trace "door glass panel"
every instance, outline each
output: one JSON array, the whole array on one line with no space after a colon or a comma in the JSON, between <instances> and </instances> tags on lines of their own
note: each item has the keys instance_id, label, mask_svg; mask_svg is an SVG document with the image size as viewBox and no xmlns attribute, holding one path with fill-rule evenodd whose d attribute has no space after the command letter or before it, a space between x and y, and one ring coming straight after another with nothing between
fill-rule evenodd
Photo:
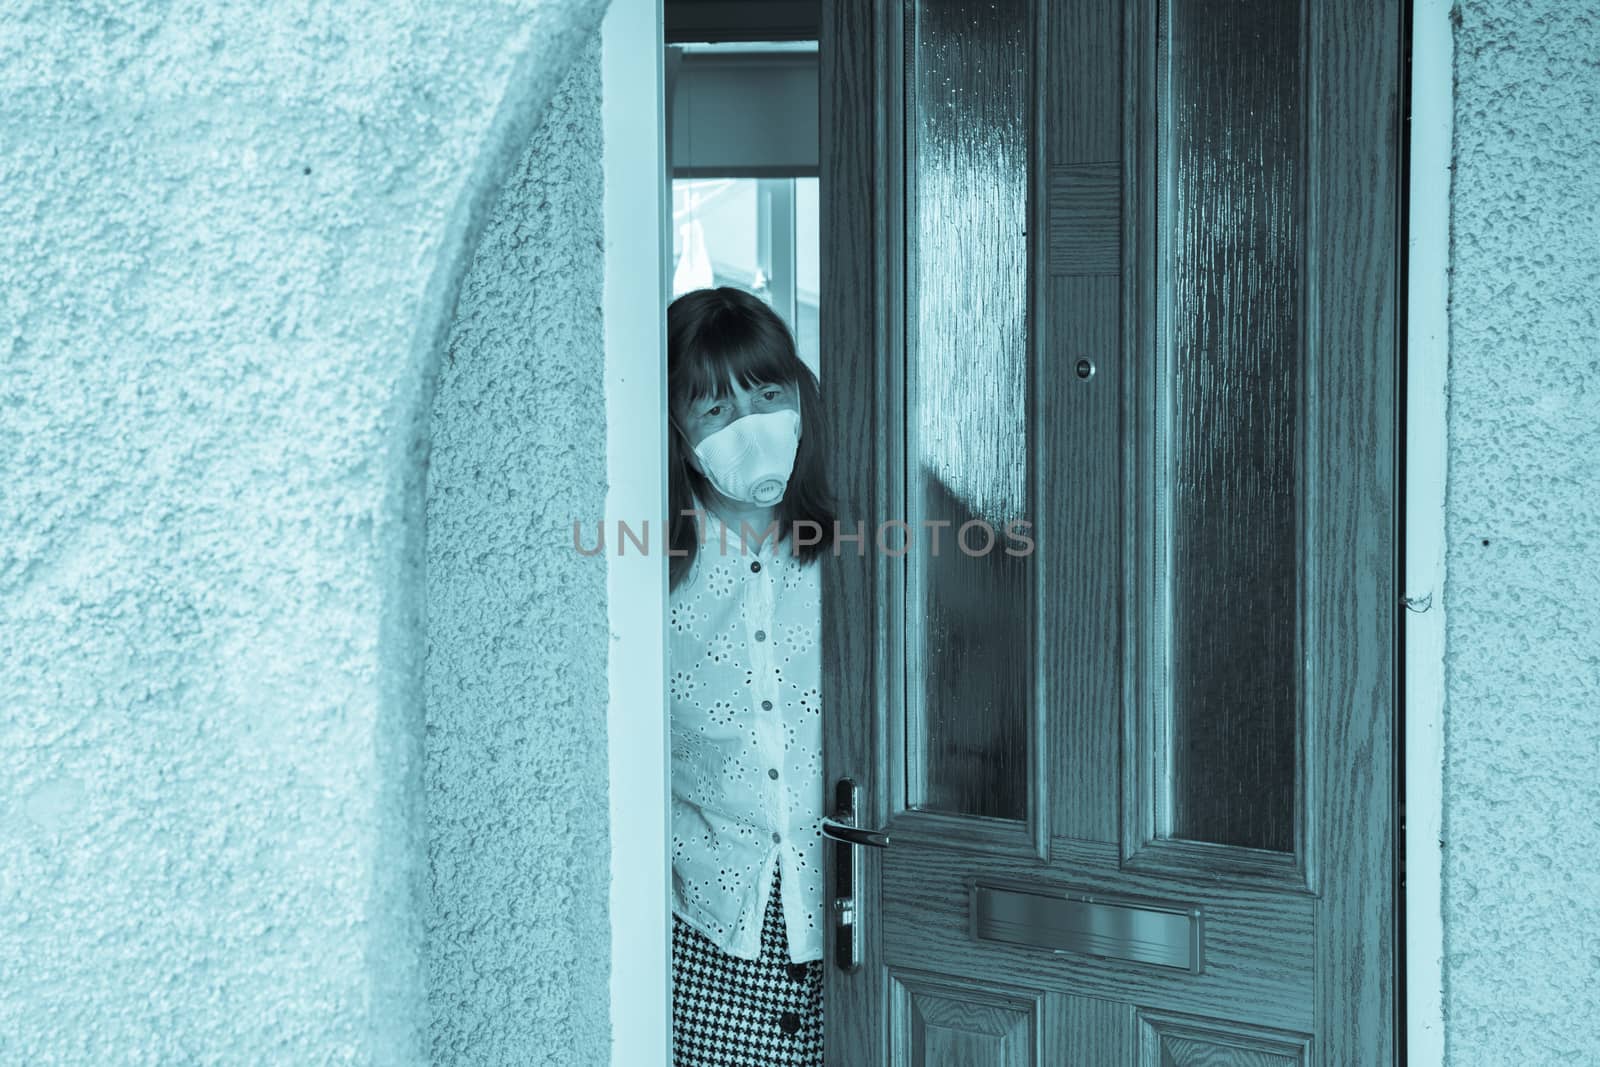
<instances>
[{"instance_id":1,"label":"door glass panel","mask_svg":"<svg viewBox=\"0 0 1600 1067\"><path fill-rule=\"evenodd\" d=\"M1164 249L1170 369L1168 459L1171 712L1170 730L1171 837L1293 852L1299 673L1297 475L1302 227L1299 5L1260 0L1183 0L1169 6L1165 147L1159 202L1171 211L1157 230Z\"/></svg>"},{"instance_id":2,"label":"door glass panel","mask_svg":"<svg viewBox=\"0 0 1600 1067\"><path fill-rule=\"evenodd\" d=\"M1030 559L1022 542L1006 537L1006 525L1029 515L1027 368L1028 3L1024 0L925 0L908 11L906 76L907 520L914 537L907 555L906 662L908 807L1022 820L1027 817L1031 656ZM885 542L894 549L901 539L891 532Z\"/></svg>"}]
</instances>

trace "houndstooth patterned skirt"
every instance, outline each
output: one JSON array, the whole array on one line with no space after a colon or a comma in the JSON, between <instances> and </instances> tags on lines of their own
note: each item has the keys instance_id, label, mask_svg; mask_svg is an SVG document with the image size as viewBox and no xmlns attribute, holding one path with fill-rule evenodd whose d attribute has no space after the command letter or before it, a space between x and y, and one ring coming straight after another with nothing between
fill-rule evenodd
<instances>
[{"instance_id":1,"label":"houndstooth patterned skirt","mask_svg":"<svg viewBox=\"0 0 1600 1067\"><path fill-rule=\"evenodd\" d=\"M759 959L749 961L726 954L709 939L674 915L672 945L672 1034L674 1067L823 1067L823 961L790 964L779 896L779 875L775 867L772 893L764 916Z\"/></svg>"}]
</instances>

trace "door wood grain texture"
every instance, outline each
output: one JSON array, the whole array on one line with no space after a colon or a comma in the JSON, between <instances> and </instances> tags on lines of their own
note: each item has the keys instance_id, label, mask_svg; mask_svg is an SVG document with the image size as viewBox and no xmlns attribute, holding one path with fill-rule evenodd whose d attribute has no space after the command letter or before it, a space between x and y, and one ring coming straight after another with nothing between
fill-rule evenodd
<instances>
[{"instance_id":1,"label":"door wood grain texture","mask_svg":"<svg viewBox=\"0 0 1600 1067\"><path fill-rule=\"evenodd\" d=\"M888 848L854 847L859 968L840 966L831 929L826 983L828 1064L1333 1067L1395 1063L1396 379L1399 353L1402 12L1398 0L1080 0L821 0L822 340L842 525L866 535L824 562L825 774L861 784L859 824L888 830ZM874 534L888 520L1028 520L1035 548L1025 559L930 558L923 530L904 556L879 552Z\"/></svg>"}]
</instances>

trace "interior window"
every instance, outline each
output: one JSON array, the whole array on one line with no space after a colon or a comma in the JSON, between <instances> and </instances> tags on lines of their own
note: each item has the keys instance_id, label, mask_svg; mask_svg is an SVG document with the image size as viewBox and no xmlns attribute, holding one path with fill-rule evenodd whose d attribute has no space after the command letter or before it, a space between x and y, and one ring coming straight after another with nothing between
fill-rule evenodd
<instances>
[{"instance_id":1,"label":"interior window","mask_svg":"<svg viewBox=\"0 0 1600 1067\"><path fill-rule=\"evenodd\" d=\"M673 180L673 297L698 288L728 285L755 293L772 305L794 333L800 356L813 371L818 373L819 226L817 177L799 178L680 178Z\"/></svg>"},{"instance_id":2,"label":"interior window","mask_svg":"<svg viewBox=\"0 0 1600 1067\"><path fill-rule=\"evenodd\" d=\"M797 40L669 44L665 64L668 100L667 144L672 199L673 297L698 288L728 285L752 292L768 302L793 332L801 359L820 376L818 325L820 242L817 42Z\"/></svg>"}]
</instances>

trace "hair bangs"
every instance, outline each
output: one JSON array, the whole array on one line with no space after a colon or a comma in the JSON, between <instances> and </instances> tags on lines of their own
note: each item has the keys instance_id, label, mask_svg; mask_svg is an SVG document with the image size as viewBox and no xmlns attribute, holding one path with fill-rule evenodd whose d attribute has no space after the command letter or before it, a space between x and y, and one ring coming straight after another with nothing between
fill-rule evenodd
<instances>
[{"instance_id":1,"label":"hair bangs","mask_svg":"<svg viewBox=\"0 0 1600 1067\"><path fill-rule=\"evenodd\" d=\"M677 364L671 374L676 400L683 406L704 399L727 399L731 392L730 381L749 388L762 383L789 383L795 378L794 366L798 359L786 331L775 330L766 322L742 314L714 314L706 316L695 336L679 349Z\"/></svg>"}]
</instances>

